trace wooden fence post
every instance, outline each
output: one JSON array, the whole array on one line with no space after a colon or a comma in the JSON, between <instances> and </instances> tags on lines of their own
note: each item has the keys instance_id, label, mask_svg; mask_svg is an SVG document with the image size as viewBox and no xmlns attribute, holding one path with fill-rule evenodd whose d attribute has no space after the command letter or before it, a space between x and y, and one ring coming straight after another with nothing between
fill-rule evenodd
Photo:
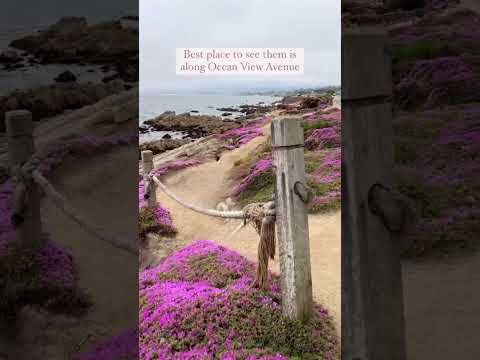
<instances>
[{"instance_id":1,"label":"wooden fence post","mask_svg":"<svg viewBox=\"0 0 480 360\"><path fill-rule=\"evenodd\" d=\"M149 150L141 151L142 164L144 184L146 185L148 182L149 190L148 188L149 194L148 192L149 197L146 201L148 207L153 208L156 206L156 184L152 181L148 181L148 174L152 171L154 167L153 160L153 152Z\"/></svg>"},{"instance_id":2,"label":"wooden fence post","mask_svg":"<svg viewBox=\"0 0 480 360\"><path fill-rule=\"evenodd\" d=\"M272 121L271 127L274 165L276 169L276 226L279 245L281 276L282 280L283 312L286 317L303 321L308 320L312 314L312 286L309 242L308 219L306 206L298 194L298 185L305 185L304 144L304 135L299 118L287 117Z\"/></svg>"},{"instance_id":3,"label":"wooden fence post","mask_svg":"<svg viewBox=\"0 0 480 360\"><path fill-rule=\"evenodd\" d=\"M17 110L5 112L5 118L7 134L9 161L10 167L14 172L28 161L34 153L35 149L33 137L33 125L31 112L26 110ZM29 179L26 183L18 183L16 192L23 188L25 196L21 197L27 202L24 204L15 204L16 209L22 209L20 213L15 214L17 221L16 227L17 241L25 247L33 247L37 246L43 242L41 218L40 213L40 196L38 188L33 180Z\"/></svg>"},{"instance_id":4,"label":"wooden fence post","mask_svg":"<svg viewBox=\"0 0 480 360\"><path fill-rule=\"evenodd\" d=\"M403 297L399 243L385 226L379 217L372 213L368 195L376 183L391 187L393 180L393 140L390 97L392 93L391 76L391 61L385 52L386 34L376 28L345 30L342 36L342 327L342 360L406 360Z\"/></svg>"}]
</instances>

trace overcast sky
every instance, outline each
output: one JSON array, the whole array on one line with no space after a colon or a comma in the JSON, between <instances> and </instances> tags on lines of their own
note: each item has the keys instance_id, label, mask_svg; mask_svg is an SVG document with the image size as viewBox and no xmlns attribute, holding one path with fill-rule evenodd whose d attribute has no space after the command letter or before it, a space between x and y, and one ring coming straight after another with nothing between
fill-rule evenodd
<instances>
[{"instance_id":1,"label":"overcast sky","mask_svg":"<svg viewBox=\"0 0 480 360\"><path fill-rule=\"evenodd\" d=\"M140 0L140 83L141 91L163 90L176 92L188 90L192 92L212 88L248 88L283 84L308 85L340 85L340 0L231 0L227 1L211 0ZM175 75L175 50L178 47L230 48L234 47L255 48L277 47L282 48L305 48L305 68L304 75L295 75L264 77L215 76L189 77Z\"/></svg>"}]
</instances>

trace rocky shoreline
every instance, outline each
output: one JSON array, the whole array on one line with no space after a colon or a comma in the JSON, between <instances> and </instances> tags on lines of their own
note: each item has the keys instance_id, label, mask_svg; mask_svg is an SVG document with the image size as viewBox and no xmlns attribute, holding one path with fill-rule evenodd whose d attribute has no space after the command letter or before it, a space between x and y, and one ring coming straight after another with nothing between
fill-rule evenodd
<instances>
[{"instance_id":1,"label":"rocky shoreline","mask_svg":"<svg viewBox=\"0 0 480 360\"><path fill-rule=\"evenodd\" d=\"M4 113L10 110L26 109L32 112L34 121L48 118L95 103L106 97L134 87L138 80L138 29L131 25L139 20L131 17L89 25L84 17L63 17L59 21L45 29L24 37L11 41L6 49L0 49L0 65L3 71L12 72L18 70L18 74L13 72L4 96L0 96L0 133L5 131L4 124ZM27 73L30 78L37 72L42 73L47 65L64 69L51 74L51 79L34 80L32 86L23 87L20 77ZM85 67L84 71L78 71L78 67Z\"/></svg>"},{"instance_id":2,"label":"rocky shoreline","mask_svg":"<svg viewBox=\"0 0 480 360\"><path fill-rule=\"evenodd\" d=\"M0 55L0 63L4 64L4 69L9 71L35 64L77 64L82 65L93 64L102 65L102 72L114 70L116 75L104 78L105 82L118 78L128 82L138 82L138 29L122 25L122 19L89 25L84 17L63 17L56 23L44 30L12 41L9 46L15 50L5 50Z\"/></svg>"},{"instance_id":3,"label":"rocky shoreline","mask_svg":"<svg viewBox=\"0 0 480 360\"><path fill-rule=\"evenodd\" d=\"M107 83L117 80L123 80L127 89L138 81L138 19L131 17L108 21L96 24L88 24L84 17L63 17L57 23L35 33L11 41L6 49L0 49L0 69L6 72L11 72L11 79L7 86L13 90L20 88L43 87L51 83ZM25 76L32 81L32 86L23 86ZM15 93L9 94L8 89L4 89L4 94L15 96ZM45 78L45 74L51 74L51 79ZM15 81L21 75L23 81Z\"/></svg>"},{"instance_id":4,"label":"rocky shoreline","mask_svg":"<svg viewBox=\"0 0 480 360\"><path fill-rule=\"evenodd\" d=\"M34 121L38 121L69 111L81 108L84 106L93 104L106 97L123 91L125 88L123 81L115 81L107 83L86 83L80 84L75 82L54 84L31 89L17 90L6 96L0 96L0 133L5 131L4 118L5 112L20 109L25 109L31 111Z\"/></svg>"},{"instance_id":5,"label":"rocky shoreline","mask_svg":"<svg viewBox=\"0 0 480 360\"><path fill-rule=\"evenodd\" d=\"M157 131L177 131L185 132L187 137L195 139L209 135L213 133L220 133L238 126L241 125L241 121L237 120L226 120L218 116L202 115L192 115L189 113L177 114L173 111L166 111L160 115L143 123L150 128L140 127L140 133L144 133L150 129Z\"/></svg>"},{"instance_id":6,"label":"rocky shoreline","mask_svg":"<svg viewBox=\"0 0 480 360\"><path fill-rule=\"evenodd\" d=\"M173 111L167 111L154 118L145 121L139 128L139 133L146 133L152 131L183 132L184 134L181 139L173 139L168 133L160 139L145 142L140 145L140 150L150 150L156 155L178 148L190 143L189 147L194 147L195 139L208 138L212 135L220 135L238 128L249 126L252 122L273 111L280 110L279 115L291 115L300 114L306 111L314 111L324 109L333 105L333 94L328 93L320 95L310 95L286 96L281 100L271 105L265 105L261 103L254 105L241 105L237 107L229 107L217 108L217 110L233 113L241 113L242 115L232 120L223 118L219 116L203 115L197 115L198 111L192 111L188 113L177 114ZM216 158L224 144L212 140L208 142L208 152L214 154L208 158ZM198 153L203 153L202 147L205 142L200 142Z\"/></svg>"}]
</instances>

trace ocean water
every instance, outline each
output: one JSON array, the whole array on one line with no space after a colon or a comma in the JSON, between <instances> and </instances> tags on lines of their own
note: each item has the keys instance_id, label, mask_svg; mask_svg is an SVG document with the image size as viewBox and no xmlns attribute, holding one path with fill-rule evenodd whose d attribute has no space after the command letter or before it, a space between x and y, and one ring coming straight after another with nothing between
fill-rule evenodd
<instances>
[{"instance_id":1,"label":"ocean water","mask_svg":"<svg viewBox=\"0 0 480 360\"><path fill-rule=\"evenodd\" d=\"M11 41L44 29L58 21L61 17L70 16L84 16L89 24L118 19L127 15L138 15L138 1L128 0L107 0L103 1L93 0L66 0L62 1L52 0L44 0L33 3L29 0L3 1L0 13L0 51L9 50L8 45ZM103 73L99 71L100 66L80 66L73 64L50 64L48 65L35 65L8 72L2 70L3 66L0 65L0 96L5 95L17 89L23 89L50 84L57 75L66 70L70 70L77 75L79 82L99 82L101 78L112 73ZM95 69L94 73L88 72ZM9 49L20 52L15 49Z\"/></svg>"},{"instance_id":2,"label":"ocean water","mask_svg":"<svg viewBox=\"0 0 480 360\"><path fill-rule=\"evenodd\" d=\"M281 97L258 95L179 95L141 94L140 97L139 121L141 125L144 121L155 117L166 111L175 111L177 114L189 112L194 110L199 112L190 114L195 115L199 114L220 116L225 111L218 111L217 108L234 107L241 105L255 105L262 103L266 106L282 99ZM148 141L157 140L167 133L174 138L180 138L184 135L180 132L163 132L153 131L139 135L141 143ZM233 112L229 119L243 114Z\"/></svg>"}]
</instances>

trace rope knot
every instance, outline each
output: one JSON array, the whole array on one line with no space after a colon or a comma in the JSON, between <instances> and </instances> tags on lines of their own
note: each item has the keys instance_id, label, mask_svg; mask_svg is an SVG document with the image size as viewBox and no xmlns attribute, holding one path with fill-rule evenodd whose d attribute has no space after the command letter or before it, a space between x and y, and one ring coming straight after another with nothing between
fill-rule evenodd
<instances>
[{"instance_id":1,"label":"rope knot","mask_svg":"<svg viewBox=\"0 0 480 360\"><path fill-rule=\"evenodd\" d=\"M246 205L243 210L244 214L244 224L249 223L253 225L260 237L258 248L258 264L256 276L253 285L255 287L261 288L265 290L269 290L268 277L268 263L269 259L274 259L275 255L275 202L273 201L263 203L254 203Z\"/></svg>"}]
</instances>

